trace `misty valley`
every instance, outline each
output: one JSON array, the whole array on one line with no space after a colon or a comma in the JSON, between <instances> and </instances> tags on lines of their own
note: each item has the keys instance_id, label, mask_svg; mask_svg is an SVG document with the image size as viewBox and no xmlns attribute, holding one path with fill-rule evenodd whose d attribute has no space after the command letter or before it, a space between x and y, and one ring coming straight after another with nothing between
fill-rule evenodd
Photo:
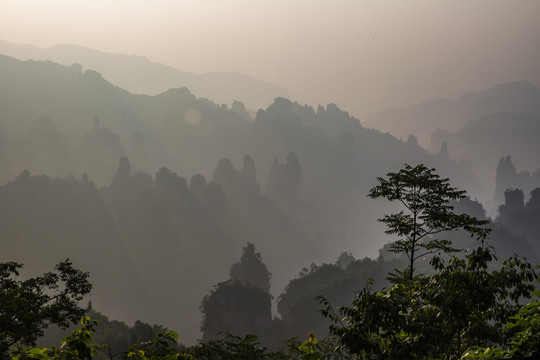
<instances>
[{"instance_id":1,"label":"misty valley","mask_svg":"<svg viewBox=\"0 0 540 360\"><path fill-rule=\"evenodd\" d=\"M540 255L540 89L530 81L517 81L462 95L458 100L430 100L409 108L383 110L360 121L333 103L316 107L297 103L279 87L239 74L196 76L132 57L101 53L79 47L61 46L44 55L2 43L0 61L0 359L476 359L537 358L540 353L540 317L537 286ZM83 63L85 53L92 53L92 69ZM146 77L156 79L150 86L139 80ZM76 59L81 63L61 64Z\"/></svg>"}]
</instances>

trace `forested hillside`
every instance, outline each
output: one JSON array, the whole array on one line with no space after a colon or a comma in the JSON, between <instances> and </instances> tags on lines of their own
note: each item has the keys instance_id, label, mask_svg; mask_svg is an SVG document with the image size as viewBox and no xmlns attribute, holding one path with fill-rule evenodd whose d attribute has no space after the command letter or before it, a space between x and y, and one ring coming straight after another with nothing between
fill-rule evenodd
<instances>
[{"instance_id":1,"label":"forested hillside","mask_svg":"<svg viewBox=\"0 0 540 360\"><path fill-rule=\"evenodd\" d=\"M375 258L388 239L377 219L394 208L391 204L366 198L377 177L408 164L428 164L472 195L483 190L468 164L450 160L444 148L436 154L427 153L411 135L406 141L363 127L359 121L333 104L311 108L280 97L251 119L240 101L229 106L197 98L186 89L172 89L156 96L134 95L111 84L94 71L39 61L21 61L0 55L0 162L2 166L0 194L2 261L14 260L24 263L29 274L37 273L68 257L90 272L95 286L91 298L96 308L112 317L127 321L141 320L185 330L184 339L190 343L199 337L201 316L198 310L201 300L218 282L225 281L227 272L246 243L255 243L272 275L270 292L276 300L296 273L305 278L323 264L304 271L311 264L333 263L342 252L352 252L356 258ZM298 301L290 284L277 309L286 321L289 306ZM508 251L529 252L528 239L519 238ZM320 291L339 285L321 283ZM361 283L371 273L355 275Z\"/></svg>"}]
</instances>

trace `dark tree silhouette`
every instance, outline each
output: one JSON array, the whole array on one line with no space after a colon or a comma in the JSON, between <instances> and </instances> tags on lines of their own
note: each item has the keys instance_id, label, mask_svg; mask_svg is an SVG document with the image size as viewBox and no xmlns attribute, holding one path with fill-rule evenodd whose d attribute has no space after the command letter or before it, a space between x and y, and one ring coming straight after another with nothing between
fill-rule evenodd
<instances>
[{"instance_id":1,"label":"dark tree silhouette","mask_svg":"<svg viewBox=\"0 0 540 360\"><path fill-rule=\"evenodd\" d=\"M43 331L53 323L64 328L77 321L87 311L78 305L84 295L88 294L92 287L88 280L89 274L73 268L72 263L67 260L56 265L56 271L46 273L41 276L24 280L17 280L18 272L22 265L14 262L0 263L0 359L6 358L9 348L14 345L34 345L38 337L43 335Z\"/></svg>"},{"instance_id":2,"label":"dark tree silhouette","mask_svg":"<svg viewBox=\"0 0 540 360\"><path fill-rule=\"evenodd\" d=\"M447 178L442 178L435 173L435 169L430 169L421 164L414 167L407 165L396 173L387 173L387 179L378 177L379 184L371 189L368 196L372 198L382 197L392 201L398 201L405 207L405 211L385 216L378 221L385 223L389 229L385 233L400 237L390 245L390 251L405 254L410 262L406 274L409 280L413 279L415 261L435 252L453 252L451 241L432 237L438 234L449 231L463 229L484 238L491 231L480 227L487 224L488 220L479 220L467 214L457 214L453 212L453 207L448 203L452 200L464 198L466 192L451 187Z\"/></svg>"}]
</instances>

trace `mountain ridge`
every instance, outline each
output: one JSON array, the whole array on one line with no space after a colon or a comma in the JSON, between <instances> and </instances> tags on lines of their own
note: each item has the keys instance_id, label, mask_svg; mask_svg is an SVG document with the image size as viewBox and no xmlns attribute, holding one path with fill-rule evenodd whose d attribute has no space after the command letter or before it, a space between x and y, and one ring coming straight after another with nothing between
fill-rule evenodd
<instances>
[{"instance_id":1,"label":"mountain ridge","mask_svg":"<svg viewBox=\"0 0 540 360\"><path fill-rule=\"evenodd\" d=\"M499 84L485 90L466 93L456 100L438 99L426 101L407 108L398 108L383 110L365 120L364 125L384 131L388 131L395 136L405 138L410 134L415 135L423 147L428 148L431 134L438 129L442 129L452 132L457 131L468 122L493 113L504 112L520 112L540 114L540 88L531 82L523 80Z\"/></svg>"},{"instance_id":2,"label":"mountain ridge","mask_svg":"<svg viewBox=\"0 0 540 360\"><path fill-rule=\"evenodd\" d=\"M532 171L540 167L540 160L538 156L540 152L540 114L533 114L509 112L498 112L483 116L475 120L467 122L462 128L455 132L450 132L438 129L432 134L430 150L437 151L446 142L450 157L456 159L467 159L473 163L475 172L481 181L488 184L494 192L494 170L501 158L511 155L519 169L528 169Z\"/></svg>"},{"instance_id":3,"label":"mountain ridge","mask_svg":"<svg viewBox=\"0 0 540 360\"><path fill-rule=\"evenodd\" d=\"M197 311L201 299L229 268L244 243L255 242L272 272L272 287L276 296L290 278L309 263L332 261L344 250L354 251L360 257L373 256L388 239L378 218L392 210L392 203L365 199L369 189L376 184L376 178L408 164L420 163L436 168L441 176L451 178L454 186L473 192L481 187L467 166L421 148L412 137L406 141L363 127L357 119L332 104L315 109L281 97L257 112L254 119L245 119L230 107L197 97L186 88L171 89L155 96L133 94L109 82L97 72L47 61L22 61L2 55L0 62L0 161L4 185L0 185L1 209L7 216L0 229L10 247L3 255L17 254L22 262L33 264L47 251L58 251L57 256L77 252L73 238L89 247L95 241L97 255L101 247L113 247L106 255L111 263L129 261L120 277L140 276L142 284L134 284L126 296L135 298L138 291L149 292L149 298L126 303L125 298L97 292L108 281L107 270L82 251L75 255L96 273L96 303L104 310L121 313L123 319L132 319L145 311L143 321L157 310L156 321L171 327L181 323L195 342L200 317ZM103 206L110 211L98 223L92 220ZM19 204L18 195L28 200L23 208L9 209L12 204ZM70 196L71 189L85 189L80 199ZM94 205L81 207L89 212L75 212L73 208L88 201ZM76 237L80 230L89 229L81 238ZM24 250L25 244L32 252L33 259ZM203 275L196 280L191 276L194 272Z\"/></svg>"},{"instance_id":4,"label":"mountain ridge","mask_svg":"<svg viewBox=\"0 0 540 360\"><path fill-rule=\"evenodd\" d=\"M75 63L82 65L86 69L91 69L97 71L114 84L136 94L156 95L172 88L186 87L199 97L209 98L218 103L224 103L229 105L235 100L245 103L248 108L255 110L268 106L275 97L288 97L287 91L280 87L249 75L235 72L227 72L213 71L197 74L188 72L160 63L151 61L145 56L135 55L115 54L101 51L78 45L66 44L57 44L48 49L38 48L32 45L16 45L0 40L0 53L22 60L49 60L69 66Z\"/></svg>"}]
</instances>

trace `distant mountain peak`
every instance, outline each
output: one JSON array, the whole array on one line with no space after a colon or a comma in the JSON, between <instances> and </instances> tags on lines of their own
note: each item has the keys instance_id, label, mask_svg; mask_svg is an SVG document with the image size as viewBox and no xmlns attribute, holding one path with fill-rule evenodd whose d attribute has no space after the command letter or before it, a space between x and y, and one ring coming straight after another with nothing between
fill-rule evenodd
<instances>
[{"instance_id":1,"label":"distant mountain peak","mask_svg":"<svg viewBox=\"0 0 540 360\"><path fill-rule=\"evenodd\" d=\"M280 87L243 73L214 71L198 74L186 72L161 63L153 62L144 56L109 53L79 45L69 44L57 44L48 49L38 48L32 45L16 45L0 40L0 53L22 60L50 60L60 64L70 66L74 63L80 64L84 69L92 69L102 74L105 79L118 86L130 92L137 94L157 95L173 88L187 87L194 94L198 97L203 97L211 100L218 104L231 104L236 100L243 102L247 108L254 110L267 107L277 97L288 97L287 91Z\"/></svg>"},{"instance_id":2,"label":"distant mountain peak","mask_svg":"<svg viewBox=\"0 0 540 360\"><path fill-rule=\"evenodd\" d=\"M503 98L534 94L540 94L540 89L533 83L529 81L522 80L505 83L501 83L483 91L477 92L473 92L467 93L462 96L459 101L470 101L471 99L491 97L496 97Z\"/></svg>"},{"instance_id":3,"label":"distant mountain peak","mask_svg":"<svg viewBox=\"0 0 540 360\"><path fill-rule=\"evenodd\" d=\"M411 133L415 135L422 146L428 146L431 134L437 129L443 129L453 132L457 131L468 122L490 114L502 112L519 113L540 114L540 89L530 81L521 80L496 85L483 91L466 93L457 100L437 99L421 103L408 108L394 109L379 112L365 121L366 125L382 131L387 131L395 136L405 138Z\"/></svg>"}]
</instances>

